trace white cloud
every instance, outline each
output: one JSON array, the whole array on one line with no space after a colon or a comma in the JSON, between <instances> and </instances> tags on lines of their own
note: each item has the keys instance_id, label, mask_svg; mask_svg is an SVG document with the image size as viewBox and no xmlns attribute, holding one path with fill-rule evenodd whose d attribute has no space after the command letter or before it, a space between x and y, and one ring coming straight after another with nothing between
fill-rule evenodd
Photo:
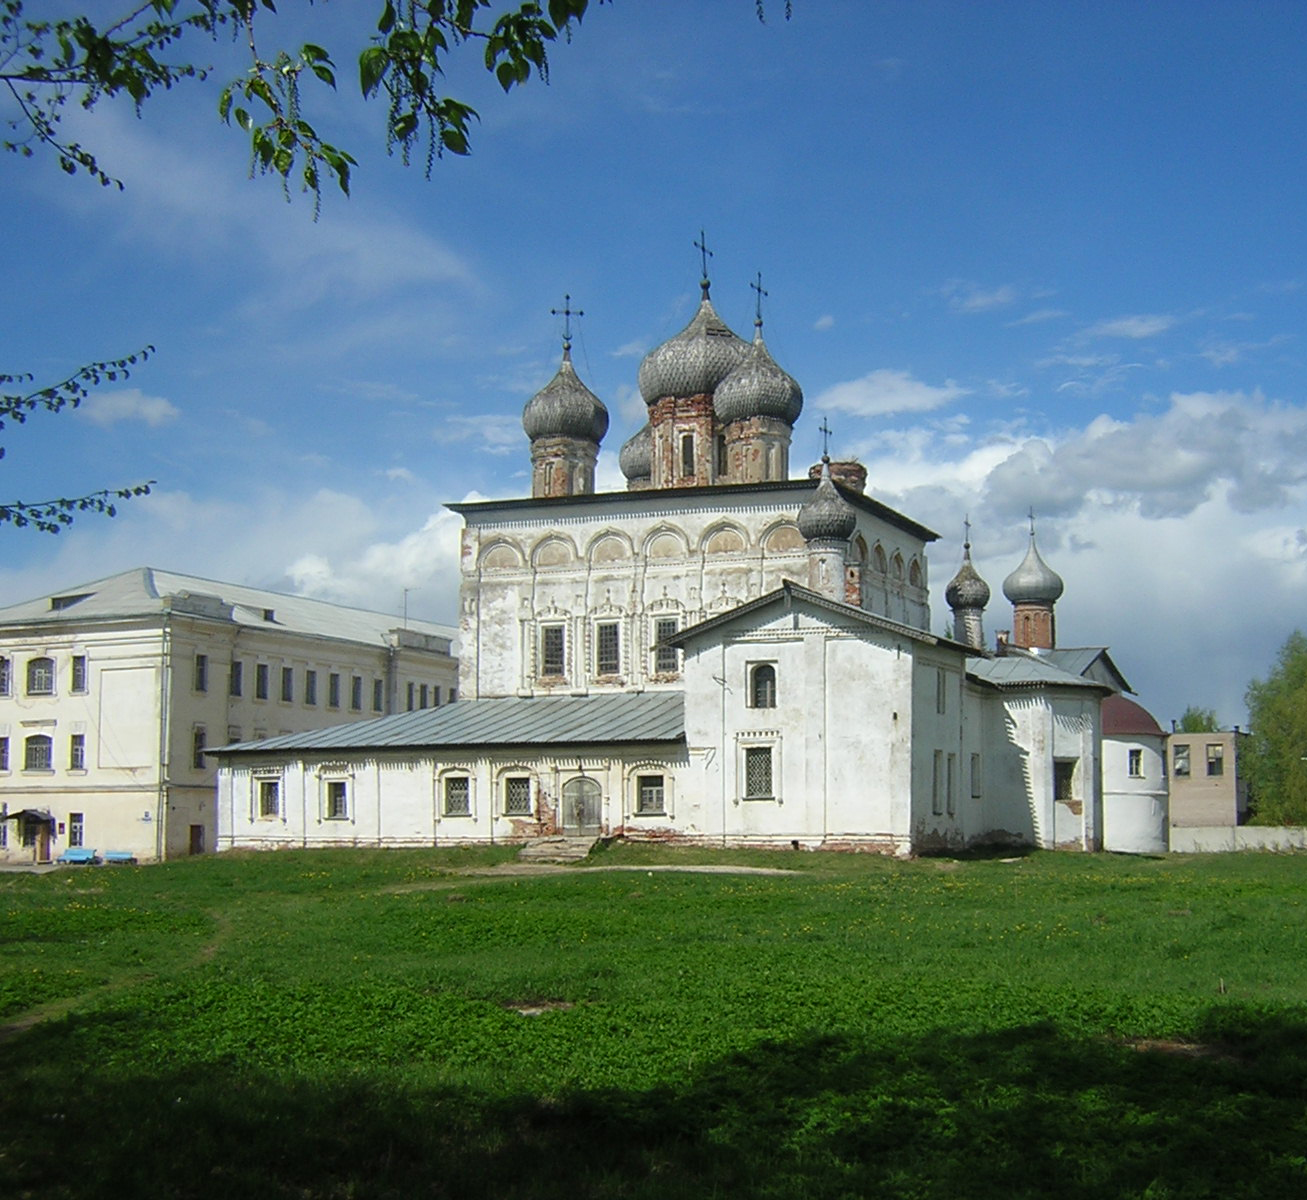
<instances>
[{"instance_id":1,"label":"white cloud","mask_svg":"<svg viewBox=\"0 0 1307 1200\"><path fill-rule=\"evenodd\" d=\"M629 341L610 352L611 357L642 357L647 349L646 342L637 339Z\"/></svg>"},{"instance_id":2,"label":"white cloud","mask_svg":"<svg viewBox=\"0 0 1307 1200\"><path fill-rule=\"evenodd\" d=\"M908 372L879 368L856 380L838 383L818 394L812 402L816 408L845 412L859 416L880 416L904 412L924 412L942 407L967 394L968 390L949 380L940 386L934 386L913 378Z\"/></svg>"},{"instance_id":3,"label":"white cloud","mask_svg":"<svg viewBox=\"0 0 1307 1200\"><path fill-rule=\"evenodd\" d=\"M824 314L815 321L812 327L815 331L822 332L826 331L834 327L836 323L835 317L830 314Z\"/></svg>"},{"instance_id":4,"label":"white cloud","mask_svg":"<svg viewBox=\"0 0 1307 1200\"><path fill-rule=\"evenodd\" d=\"M473 441L479 442L479 448L488 453L499 455L522 451L525 440L520 417L501 415L480 414L473 416L451 416L445 419L435 432L435 436L441 440L454 442Z\"/></svg>"},{"instance_id":5,"label":"white cloud","mask_svg":"<svg viewBox=\"0 0 1307 1200\"><path fill-rule=\"evenodd\" d=\"M1053 308L1043 308L1034 311L1022 317L1008 323L1010 327L1015 327L1041 323L1071 316L1068 310Z\"/></svg>"},{"instance_id":6,"label":"white cloud","mask_svg":"<svg viewBox=\"0 0 1307 1200\"><path fill-rule=\"evenodd\" d=\"M960 280L951 280L941 290L954 311L970 314L980 313L1009 306L1017 300L1017 290L1011 285L1003 285L992 288L985 288L976 283Z\"/></svg>"},{"instance_id":7,"label":"white cloud","mask_svg":"<svg viewBox=\"0 0 1307 1200\"><path fill-rule=\"evenodd\" d=\"M170 401L163 397L148 395L136 387L114 391L92 393L81 404L79 410L84 417L96 424L106 427L121 421L139 421L151 427L157 427L169 423L178 417L179 411Z\"/></svg>"},{"instance_id":8,"label":"white cloud","mask_svg":"<svg viewBox=\"0 0 1307 1200\"><path fill-rule=\"evenodd\" d=\"M416 477L412 471L404 467L393 467L384 471L384 476L388 479L395 482L412 483L418 482Z\"/></svg>"},{"instance_id":9,"label":"white cloud","mask_svg":"<svg viewBox=\"0 0 1307 1200\"><path fill-rule=\"evenodd\" d=\"M1161 314L1143 314L1118 317L1097 322L1084 331L1087 337L1112 337L1138 340L1154 337L1169 330L1177 324L1177 317Z\"/></svg>"}]
</instances>

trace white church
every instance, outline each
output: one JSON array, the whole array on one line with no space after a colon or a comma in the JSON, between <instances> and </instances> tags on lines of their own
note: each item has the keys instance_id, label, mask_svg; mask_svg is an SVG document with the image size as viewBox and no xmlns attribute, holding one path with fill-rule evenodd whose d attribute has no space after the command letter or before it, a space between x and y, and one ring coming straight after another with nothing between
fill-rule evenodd
<instances>
[{"instance_id":1,"label":"white church","mask_svg":"<svg viewBox=\"0 0 1307 1200\"><path fill-rule=\"evenodd\" d=\"M991 592L971 563L969 543L945 595L954 615L951 638L930 632L927 548L937 534L865 494L866 469L826 457L803 478L790 478L791 433L803 406L800 386L769 355L758 318L752 343L736 336L715 312L705 278L699 308L686 328L643 358L638 379L649 421L620 451L627 490L596 494L593 475L608 411L575 373L566 337L559 371L523 410L533 472L530 498L450 505L463 519L458 703L223 748L218 755L217 847L422 846L526 841L569 834L692 843L861 849L904 855L993 843L1082 850L1166 850L1165 779L1111 783L1113 745L1102 736L1101 702L1129 688L1103 647L1058 648L1054 608L1064 586L1034 545L1004 583L1012 629L987 650L981 621Z\"/></svg>"}]
</instances>

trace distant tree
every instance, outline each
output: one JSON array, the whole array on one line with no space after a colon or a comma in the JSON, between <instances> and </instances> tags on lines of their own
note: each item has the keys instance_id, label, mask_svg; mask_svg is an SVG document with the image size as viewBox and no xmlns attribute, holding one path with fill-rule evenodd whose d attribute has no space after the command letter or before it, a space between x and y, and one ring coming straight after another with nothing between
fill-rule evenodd
<instances>
[{"instance_id":1,"label":"distant tree","mask_svg":"<svg viewBox=\"0 0 1307 1200\"><path fill-rule=\"evenodd\" d=\"M0 374L0 384L5 390L0 396L0 430L5 430L7 423L22 424L36 411L58 413L67 408L76 408L95 386L129 377L132 369L153 354L153 347L146 348L124 358L94 362L81 366L68 378L47 386L32 389L33 377L29 374ZM8 523L17 527L30 526L45 533L56 533L71 523L77 513L99 513L111 517L116 515L116 502L148 494L154 481L124 487L100 489L80 496L0 502L0 524ZM5 456L5 447L0 444L0 460Z\"/></svg>"},{"instance_id":2,"label":"distant tree","mask_svg":"<svg viewBox=\"0 0 1307 1200\"><path fill-rule=\"evenodd\" d=\"M1307 728L1307 636L1295 630L1281 648L1271 673L1264 679L1251 681L1245 696L1251 724L1251 735L1241 755L1258 823L1274 825L1307 825Z\"/></svg>"},{"instance_id":3,"label":"distant tree","mask_svg":"<svg viewBox=\"0 0 1307 1200\"><path fill-rule=\"evenodd\" d=\"M1191 705L1184 711L1177 725L1177 731L1185 733L1215 732L1220 729L1215 710Z\"/></svg>"}]
</instances>

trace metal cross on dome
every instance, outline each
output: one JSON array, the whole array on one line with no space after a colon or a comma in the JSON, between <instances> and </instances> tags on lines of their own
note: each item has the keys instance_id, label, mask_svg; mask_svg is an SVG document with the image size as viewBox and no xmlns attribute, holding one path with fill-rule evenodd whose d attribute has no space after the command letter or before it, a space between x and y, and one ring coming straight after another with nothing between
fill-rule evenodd
<instances>
[{"instance_id":1,"label":"metal cross on dome","mask_svg":"<svg viewBox=\"0 0 1307 1200\"><path fill-rule=\"evenodd\" d=\"M708 269L708 258L713 257L713 252L707 248L705 233L701 226L699 239L692 244L700 251L702 268L701 285L706 293L709 286Z\"/></svg>"},{"instance_id":2,"label":"metal cross on dome","mask_svg":"<svg viewBox=\"0 0 1307 1200\"><path fill-rule=\"evenodd\" d=\"M565 316L564 341L564 350L570 350L572 336L571 327L571 320L573 316L580 317L585 315L583 310L571 310L570 305L570 294L565 294L564 308L560 310L555 308L550 310L551 315L561 315Z\"/></svg>"},{"instance_id":3,"label":"metal cross on dome","mask_svg":"<svg viewBox=\"0 0 1307 1200\"><path fill-rule=\"evenodd\" d=\"M756 292L755 319L755 326L760 328L763 324L761 306L763 297L770 295L763 287L761 273L757 272L755 281L752 281L749 286Z\"/></svg>"},{"instance_id":4,"label":"metal cross on dome","mask_svg":"<svg viewBox=\"0 0 1307 1200\"><path fill-rule=\"evenodd\" d=\"M823 434L823 458L829 458L829 440L832 432L825 416L818 430Z\"/></svg>"}]
</instances>

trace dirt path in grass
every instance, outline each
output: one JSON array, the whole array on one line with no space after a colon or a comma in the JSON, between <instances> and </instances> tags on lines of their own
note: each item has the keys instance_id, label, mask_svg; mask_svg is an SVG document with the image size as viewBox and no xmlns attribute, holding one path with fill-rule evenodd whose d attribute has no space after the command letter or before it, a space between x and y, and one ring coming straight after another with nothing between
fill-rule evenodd
<instances>
[{"instance_id":1,"label":"dirt path in grass","mask_svg":"<svg viewBox=\"0 0 1307 1200\"><path fill-rule=\"evenodd\" d=\"M496 878L621 872L630 874L681 873L786 876L800 875L805 873L791 869L721 864L677 865L633 865L578 866L562 864L519 862L514 861L487 867L445 868L441 878L389 886L380 889L382 893L392 894L441 889L454 886L461 880L492 880Z\"/></svg>"}]
</instances>

